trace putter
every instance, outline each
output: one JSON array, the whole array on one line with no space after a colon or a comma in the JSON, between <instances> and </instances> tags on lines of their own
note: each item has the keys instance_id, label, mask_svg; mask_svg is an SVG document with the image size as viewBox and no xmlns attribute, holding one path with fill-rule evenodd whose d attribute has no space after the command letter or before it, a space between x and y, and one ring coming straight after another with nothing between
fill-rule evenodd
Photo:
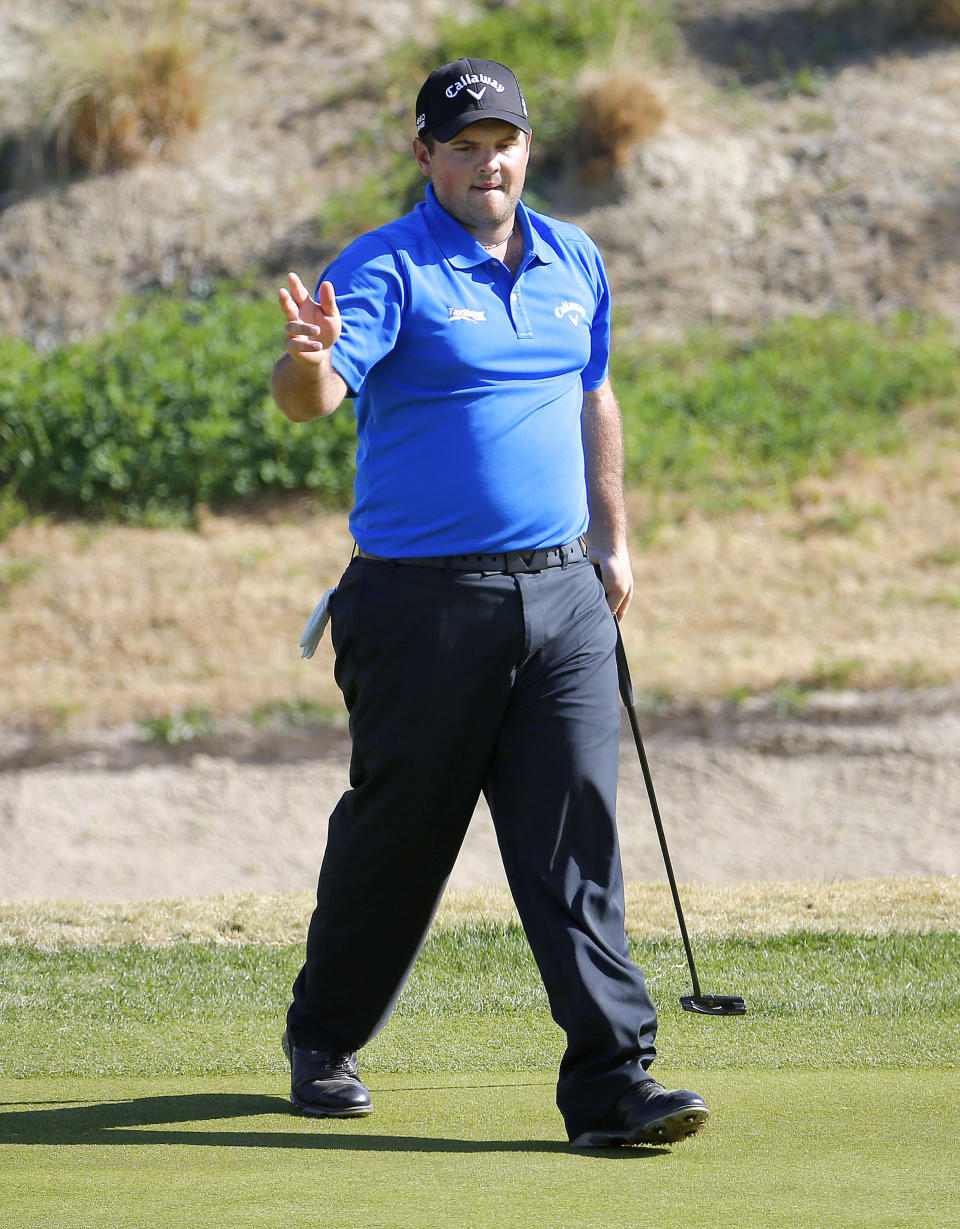
<instances>
[{"instance_id":1,"label":"putter","mask_svg":"<svg viewBox=\"0 0 960 1229\"><path fill-rule=\"evenodd\" d=\"M693 1013L709 1015L742 1015L747 1011L743 997L735 995L706 995L702 993L678 893L658 805L639 727L630 672L618 623L616 653L620 695L628 715L654 820L691 977L693 993L679 998L682 1009Z\"/></svg>"}]
</instances>

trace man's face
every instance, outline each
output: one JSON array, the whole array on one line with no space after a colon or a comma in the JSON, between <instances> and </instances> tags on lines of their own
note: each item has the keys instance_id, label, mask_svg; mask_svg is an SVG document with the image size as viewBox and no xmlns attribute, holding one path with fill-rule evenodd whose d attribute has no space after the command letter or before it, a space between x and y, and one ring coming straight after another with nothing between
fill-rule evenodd
<instances>
[{"instance_id":1,"label":"man's face","mask_svg":"<svg viewBox=\"0 0 960 1229\"><path fill-rule=\"evenodd\" d=\"M486 232L511 219L523 188L529 153L529 137L513 125L501 120L487 119L469 125L447 143L435 142L433 153L418 139L414 141L414 151L422 171L432 181L438 202L453 216L469 229Z\"/></svg>"}]
</instances>

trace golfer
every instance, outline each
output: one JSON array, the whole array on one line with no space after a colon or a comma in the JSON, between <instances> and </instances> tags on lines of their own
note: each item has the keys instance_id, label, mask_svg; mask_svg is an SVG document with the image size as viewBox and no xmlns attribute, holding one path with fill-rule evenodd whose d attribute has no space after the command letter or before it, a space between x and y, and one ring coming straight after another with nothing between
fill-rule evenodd
<instances>
[{"instance_id":1,"label":"golfer","mask_svg":"<svg viewBox=\"0 0 960 1229\"><path fill-rule=\"evenodd\" d=\"M352 736L350 787L332 813L303 967L296 980L283 1041L291 1067L291 1099L306 1114L335 1117L367 1115L373 1104L359 1074L357 1052L385 1025L429 928L481 791L488 801L508 881L566 1047L556 1097L571 1143L583 1147L676 1141L699 1130L709 1111L695 1092L666 1090L647 1073L655 1055L656 1012L625 938L623 888L615 815L620 723L614 641L634 590L624 524L621 417L608 377L611 295L599 251L582 230L527 208L521 201L532 131L520 86L510 70L496 62L466 58L433 70L417 96L414 156L427 181L425 199L411 213L357 239L324 271L313 299L295 274L278 294L287 319L285 351L273 369L272 392L282 412L297 423L326 418L349 396L356 412L358 441L355 503L349 520L357 548L331 600L331 633Z\"/></svg>"}]
</instances>

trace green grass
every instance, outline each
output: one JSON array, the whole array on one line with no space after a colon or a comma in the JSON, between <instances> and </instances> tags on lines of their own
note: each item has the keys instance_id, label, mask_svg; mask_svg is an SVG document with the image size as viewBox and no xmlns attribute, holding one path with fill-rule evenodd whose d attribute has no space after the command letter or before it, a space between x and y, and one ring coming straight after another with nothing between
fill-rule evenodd
<instances>
[{"instance_id":1,"label":"green grass","mask_svg":"<svg viewBox=\"0 0 960 1229\"><path fill-rule=\"evenodd\" d=\"M580 1155L566 1149L553 1103L553 1073L381 1076L370 1079L377 1111L360 1123L315 1122L293 1115L274 1081L229 1079L66 1081L52 1091L48 1081L0 1082L1 1210L18 1229L108 1229L215 1229L260 1226L388 1227L392 1229L552 1227L567 1229L715 1222L745 1226L835 1229L938 1224L936 1202L947 1198L955 1177L951 1140L958 1124L955 1095L939 1071L918 1071L906 1081L896 1072L707 1072L670 1069L670 1083L696 1085L713 1109L713 1120L698 1139L672 1149L648 1148Z\"/></svg>"},{"instance_id":2,"label":"green grass","mask_svg":"<svg viewBox=\"0 0 960 1229\"><path fill-rule=\"evenodd\" d=\"M360 1122L310 1121L291 1112L278 1034L301 947L241 942L0 947L0 1222L30 1229L55 1223L72 1229L287 1225L410 1227L611 1226L673 1223L704 1215L749 1226L919 1226L931 1223L930 1193L948 1190L952 1163L949 1143L960 1124L954 1089L960 1058L960 953L956 931L864 933L798 931L762 938L694 938L703 989L744 994L748 1015L714 1020L682 1013L676 999L690 987L677 940L631 939L661 1012L659 1076L668 1084L701 1090L713 1112L703 1135L682 1146L576 1154L567 1148L553 1097L562 1037L550 1018L526 942L516 924L472 921L435 928L390 1024L363 1054L363 1071L375 1097L375 1115Z\"/></svg>"},{"instance_id":3,"label":"green grass","mask_svg":"<svg viewBox=\"0 0 960 1229\"><path fill-rule=\"evenodd\" d=\"M0 948L0 1076L152 1076L281 1072L278 1032L302 949L239 943L44 949L10 945ZM663 1041L673 1061L708 1067L960 1066L960 943L955 932L915 935L792 934L758 940L698 940L696 956L701 981L706 991L743 994L751 1007L747 1019L694 1029L676 1002L689 988L682 952L676 941L632 941L633 956L645 971L663 1019ZM484 924L440 928L428 941L390 1024L364 1055L368 1069L384 1071L549 1068L563 1050L522 931L516 925ZM818 1034L816 1059L803 1039L811 1028Z\"/></svg>"}]
</instances>

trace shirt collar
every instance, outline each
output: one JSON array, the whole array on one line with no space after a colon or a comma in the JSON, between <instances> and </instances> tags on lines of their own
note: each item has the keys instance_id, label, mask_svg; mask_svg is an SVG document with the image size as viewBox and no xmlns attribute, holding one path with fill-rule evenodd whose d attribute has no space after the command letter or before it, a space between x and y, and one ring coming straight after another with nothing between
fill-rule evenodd
<instances>
[{"instance_id":1,"label":"shirt collar","mask_svg":"<svg viewBox=\"0 0 960 1229\"><path fill-rule=\"evenodd\" d=\"M437 200L432 183L426 184L425 201L427 224L431 234L446 258L454 267L464 269L479 266L491 258L463 225L444 209ZM532 226L529 214L523 202L519 200L516 211L516 223L524 240L525 252L524 265L537 261L549 264L553 258L553 252Z\"/></svg>"}]
</instances>

